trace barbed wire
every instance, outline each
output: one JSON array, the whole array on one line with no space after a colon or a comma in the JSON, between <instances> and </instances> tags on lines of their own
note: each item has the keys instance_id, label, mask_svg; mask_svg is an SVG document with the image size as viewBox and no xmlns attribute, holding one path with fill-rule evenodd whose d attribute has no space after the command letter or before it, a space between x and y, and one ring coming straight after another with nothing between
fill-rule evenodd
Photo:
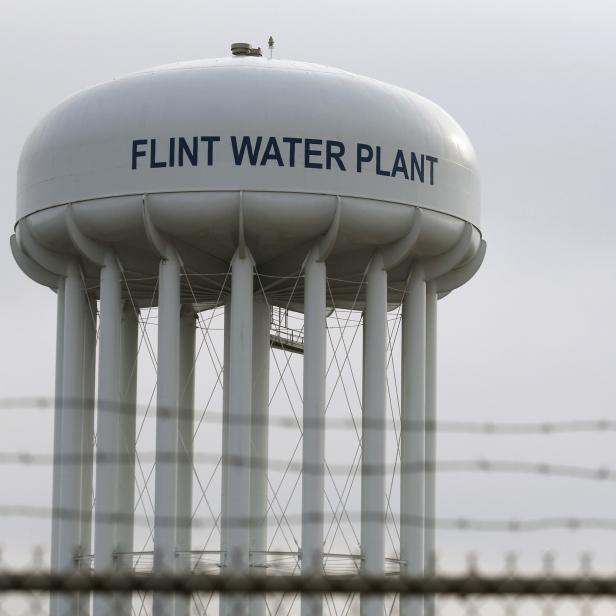
<instances>
[{"instance_id":1,"label":"barbed wire","mask_svg":"<svg viewBox=\"0 0 616 616\"><path fill-rule=\"evenodd\" d=\"M463 459L389 464L365 464L362 468L363 475L375 475L390 474L394 472L414 473L435 472L445 473L460 472L521 474L607 482L616 482L616 470L609 467L589 467L541 462L529 462L514 460L474 459ZM267 457L232 455L220 455L216 453L198 452L191 453L177 452L138 452L141 462L176 462L180 464L217 464L221 461L229 467L256 468L264 468L271 471L286 470L315 474L324 472L320 464L312 464ZM95 462L100 465L111 464L133 464L134 456L130 453L90 453L82 452L66 454L60 453L35 453L23 452L0 452L0 465L43 466L59 465L78 466L86 462ZM327 463L332 475L346 475L348 471L348 464Z\"/></svg>"},{"instance_id":2,"label":"barbed wire","mask_svg":"<svg viewBox=\"0 0 616 616\"><path fill-rule=\"evenodd\" d=\"M463 434L524 436L529 435L553 435L571 433L607 433L616 432L616 420L605 418L594 419L526 422L505 422L460 420L456 421L441 420L436 422L404 421L404 428L410 430L435 430L442 433L459 433ZM84 398L72 399L57 399L52 397L36 396L34 397L14 397L0 398L0 411L23 410L54 410L56 403L66 409L85 408L92 409L95 405L97 412L115 412L121 414L131 414L146 415L150 409L148 405L129 405ZM297 423L294 418L273 414L265 419L230 415L228 419L231 423L240 424L264 421L273 426L297 428ZM327 429L338 429L345 430L354 427L354 419L328 416L320 425L326 425ZM195 409L178 407L173 409L157 409L157 416L191 416ZM222 412L208 409L208 419L222 423L223 419ZM364 425L371 427L382 427L381 421L375 421L373 426L369 418L364 418ZM311 428L310 418L303 418ZM387 419L385 425L391 425L393 420Z\"/></svg>"},{"instance_id":3,"label":"barbed wire","mask_svg":"<svg viewBox=\"0 0 616 616\"><path fill-rule=\"evenodd\" d=\"M509 532L521 533L554 530L581 531L616 531L616 518L602 518L563 516L528 518L501 518L485 519L469 517L431 518L404 515L398 518L400 524L410 526L452 531ZM82 509L53 508L21 504L19 505L0 505L0 517L11 517L50 520L52 516L70 520L80 520L83 516ZM160 526L181 526L191 524L193 528L211 528L213 521L198 517L186 516L169 517L159 516L157 520ZM145 516L117 513L99 512L96 518L102 522L132 523L136 526L148 528L151 522ZM363 512L348 510L348 519L352 522L386 522L388 515L367 511ZM304 514L287 512L285 516L289 523L327 521L333 518L333 514ZM225 520L229 528L245 528L250 525L263 523L263 517L253 516L236 517L230 516Z\"/></svg>"}]
</instances>

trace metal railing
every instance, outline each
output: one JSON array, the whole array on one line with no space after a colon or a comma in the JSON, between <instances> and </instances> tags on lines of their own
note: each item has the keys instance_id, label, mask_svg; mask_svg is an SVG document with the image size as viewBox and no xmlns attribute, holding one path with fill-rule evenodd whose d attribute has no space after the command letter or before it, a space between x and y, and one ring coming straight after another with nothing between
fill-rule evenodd
<instances>
[{"instance_id":1,"label":"metal railing","mask_svg":"<svg viewBox=\"0 0 616 616\"><path fill-rule=\"evenodd\" d=\"M303 354L304 346L304 338L302 329L293 328L289 326L289 310L285 308L276 306L271 306L271 313L270 343L272 347L283 350L296 353Z\"/></svg>"}]
</instances>

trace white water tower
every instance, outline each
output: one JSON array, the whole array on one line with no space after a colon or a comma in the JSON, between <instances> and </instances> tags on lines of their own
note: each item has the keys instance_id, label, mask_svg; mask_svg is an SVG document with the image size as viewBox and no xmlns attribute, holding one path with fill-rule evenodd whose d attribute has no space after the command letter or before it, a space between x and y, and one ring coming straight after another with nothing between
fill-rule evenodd
<instances>
[{"instance_id":1,"label":"white water tower","mask_svg":"<svg viewBox=\"0 0 616 616\"><path fill-rule=\"evenodd\" d=\"M323 573L323 490L325 458L326 317L332 306L357 309L363 317L363 347L360 571L377 575L385 572L385 475L374 470L385 464L387 312L402 304L401 375L400 573L422 575L434 533L411 521L430 516L434 496L433 475L408 469L424 462L433 444L432 431L416 430L436 416L436 300L465 283L480 267L486 248L481 238L478 171L473 148L459 125L434 103L400 88L333 68L297 62L265 59L243 44L229 58L188 62L154 68L87 89L62 103L39 122L24 146L18 173L17 219L11 243L16 261L28 276L58 293L54 452L80 462L55 465L53 475L52 569L81 567L91 554L95 571L132 567L133 537L135 424L135 370L140 309L153 304L158 310L156 448L153 568L178 571L187 566L179 554L191 550L192 436L196 313L225 307L220 568L235 573L263 572L267 556L267 525L257 522L267 516L267 464L249 464L268 455L268 365L272 344L303 353L302 522L298 560L302 575ZM283 314L291 308L304 316L302 339L272 333L272 313ZM225 614L265 614L264 598L228 598L219 604ZM183 600L160 596L153 601L154 616L187 614L191 607ZM304 595L300 611L306 616L323 613L322 598ZM361 605L363 616L382 615L383 598L366 598ZM420 601L402 599L400 614L422 614ZM106 599L95 596L91 605L95 616L108 613ZM130 614L130 598L116 598L114 614ZM58 616L67 605L54 597L51 616ZM288 279L297 274L299 282L291 291ZM98 460L93 478L94 435ZM90 609L90 599L83 599L82 614Z\"/></svg>"}]
</instances>

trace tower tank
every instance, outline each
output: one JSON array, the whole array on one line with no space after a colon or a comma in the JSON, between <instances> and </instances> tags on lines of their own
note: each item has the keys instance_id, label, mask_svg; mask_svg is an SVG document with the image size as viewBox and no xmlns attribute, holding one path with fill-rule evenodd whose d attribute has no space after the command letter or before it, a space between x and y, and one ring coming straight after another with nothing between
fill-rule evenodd
<instances>
[{"instance_id":1,"label":"tower tank","mask_svg":"<svg viewBox=\"0 0 616 616\"><path fill-rule=\"evenodd\" d=\"M122 556L133 552L135 405L135 365L140 309L154 306L158 310L156 451L154 521L154 571L179 571L188 566L178 554L191 549L192 437L196 314L225 307L220 569L237 574L262 572L267 552L267 526L255 521L267 516L267 464L250 464L268 451L268 365L271 346L303 354L302 414L301 544L298 549L299 568L304 576L323 573L323 509L327 314L332 308L357 310L363 323L361 467L361 574L385 574L385 476L373 470L385 465L387 312L401 305L400 574L423 575L434 540L432 531L412 521L433 515L434 483L432 474L415 472L434 448L433 430L416 429L434 422L436 410L436 301L466 282L479 269L486 250L481 234L478 168L472 145L460 126L437 105L404 89L334 68L259 57L247 44L234 47L234 57L178 63L147 70L87 89L61 103L39 122L24 145L19 165L15 233L10 239L14 257L26 275L57 292L56 404L53 436L55 454L79 458L79 464L55 464L53 477L52 570L79 567L82 555L92 555L96 572L133 566ZM265 614L264 598L230 597L219 603L223 614ZM272 329L272 315L294 310L303 318L301 338ZM154 597L155 616L189 614L187 601L163 595ZM98 596L81 598L80 609L106 615L109 605ZM383 614L383 598L367 597L360 604L363 616ZM322 599L305 594L300 608L303 615L323 613ZM403 615L424 613L420 602L403 597L398 608ZM130 614L130 598L117 598L113 613ZM64 612L63 599L53 597L51 616ZM94 434L98 463L93 477ZM80 511L80 516L62 516L61 511Z\"/></svg>"}]
</instances>

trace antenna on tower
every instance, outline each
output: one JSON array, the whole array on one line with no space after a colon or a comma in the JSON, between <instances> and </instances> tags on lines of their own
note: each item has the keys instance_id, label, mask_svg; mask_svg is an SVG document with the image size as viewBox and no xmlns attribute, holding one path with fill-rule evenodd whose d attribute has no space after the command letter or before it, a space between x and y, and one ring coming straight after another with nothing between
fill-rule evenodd
<instances>
[{"instance_id":1,"label":"antenna on tower","mask_svg":"<svg viewBox=\"0 0 616 616\"><path fill-rule=\"evenodd\" d=\"M269 59L272 59L273 55L274 44L274 40L272 36L270 36L268 40L269 55Z\"/></svg>"}]
</instances>

